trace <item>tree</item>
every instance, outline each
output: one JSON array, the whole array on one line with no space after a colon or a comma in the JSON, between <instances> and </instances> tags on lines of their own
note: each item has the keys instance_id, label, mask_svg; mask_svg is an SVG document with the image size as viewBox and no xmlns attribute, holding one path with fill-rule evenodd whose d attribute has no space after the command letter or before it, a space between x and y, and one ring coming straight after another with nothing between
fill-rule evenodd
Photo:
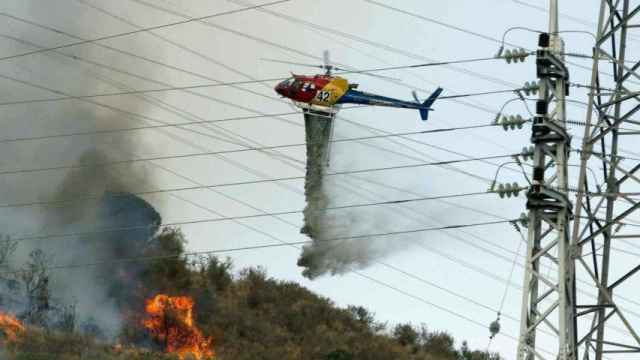
<instances>
[{"instance_id":1,"label":"tree","mask_svg":"<svg viewBox=\"0 0 640 360\"><path fill-rule=\"evenodd\" d=\"M13 240L8 236L0 236L0 287L3 291L0 292L0 304L3 304L7 300L12 301L14 297L18 296L20 285L16 279L16 275L9 262L17 247L17 242Z\"/></svg>"},{"instance_id":2,"label":"tree","mask_svg":"<svg viewBox=\"0 0 640 360\"><path fill-rule=\"evenodd\" d=\"M33 251L29 255L29 259L19 274L19 277L24 286L27 299L27 308L22 317L29 323L41 326L47 326L47 313L50 309L49 275L47 271L47 265L49 260L42 250L38 249Z\"/></svg>"},{"instance_id":3,"label":"tree","mask_svg":"<svg viewBox=\"0 0 640 360\"><path fill-rule=\"evenodd\" d=\"M350 305L347 309L352 316L356 320L365 327L370 329L374 332L382 331L386 327L384 323L379 323L375 321L375 314L371 312L365 308L361 306L356 306Z\"/></svg>"},{"instance_id":4,"label":"tree","mask_svg":"<svg viewBox=\"0 0 640 360\"><path fill-rule=\"evenodd\" d=\"M430 354L436 355L443 359L448 359L455 360L457 357L457 352L454 346L455 342L451 335L446 332L441 331L429 332L423 327L421 334L421 340L423 349Z\"/></svg>"},{"instance_id":5,"label":"tree","mask_svg":"<svg viewBox=\"0 0 640 360\"><path fill-rule=\"evenodd\" d=\"M10 236L0 236L0 270L6 271L10 269L9 263L9 259L14 253L18 245L17 241L11 240Z\"/></svg>"},{"instance_id":6,"label":"tree","mask_svg":"<svg viewBox=\"0 0 640 360\"><path fill-rule=\"evenodd\" d=\"M414 346L418 345L418 340L419 336L418 332L414 329L412 325L408 324L397 324L393 331L393 336L395 340L403 346Z\"/></svg>"},{"instance_id":7,"label":"tree","mask_svg":"<svg viewBox=\"0 0 640 360\"><path fill-rule=\"evenodd\" d=\"M492 353L484 351L477 351L479 350L472 351L470 350L467 342L464 340L460 349L460 359L463 360L500 360L502 359L498 353Z\"/></svg>"},{"instance_id":8,"label":"tree","mask_svg":"<svg viewBox=\"0 0 640 360\"><path fill-rule=\"evenodd\" d=\"M205 276L208 283L215 288L216 291L224 291L232 284L232 277L230 272L233 265L230 259L222 261L213 256L206 257L206 259L202 268L203 275Z\"/></svg>"}]
</instances>

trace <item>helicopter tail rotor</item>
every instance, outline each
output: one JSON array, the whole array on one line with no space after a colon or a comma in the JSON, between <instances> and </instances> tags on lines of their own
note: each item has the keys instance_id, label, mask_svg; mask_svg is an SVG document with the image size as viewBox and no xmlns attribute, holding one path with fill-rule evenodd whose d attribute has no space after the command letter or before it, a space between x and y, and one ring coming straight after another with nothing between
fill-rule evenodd
<instances>
[{"instance_id":1,"label":"helicopter tail rotor","mask_svg":"<svg viewBox=\"0 0 640 360\"><path fill-rule=\"evenodd\" d=\"M429 116L429 112L434 110L431 107L441 94L443 90L442 88L438 87L425 101L421 103L415 90L411 92L416 102L421 105L419 108L420 116L423 121L427 121Z\"/></svg>"}]
</instances>

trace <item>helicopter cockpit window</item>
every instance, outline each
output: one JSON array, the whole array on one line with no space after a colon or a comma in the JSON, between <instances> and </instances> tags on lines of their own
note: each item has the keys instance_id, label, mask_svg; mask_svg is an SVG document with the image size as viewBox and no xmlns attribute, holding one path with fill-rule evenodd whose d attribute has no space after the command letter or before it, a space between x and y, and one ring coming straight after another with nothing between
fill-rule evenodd
<instances>
[{"instance_id":1,"label":"helicopter cockpit window","mask_svg":"<svg viewBox=\"0 0 640 360\"><path fill-rule=\"evenodd\" d=\"M289 78L285 80L281 82L281 84L287 87L292 86L290 85L294 82L294 78Z\"/></svg>"},{"instance_id":2,"label":"helicopter cockpit window","mask_svg":"<svg viewBox=\"0 0 640 360\"><path fill-rule=\"evenodd\" d=\"M291 89L294 91L300 91L304 83L303 81L299 79L295 79L291 85Z\"/></svg>"}]
</instances>

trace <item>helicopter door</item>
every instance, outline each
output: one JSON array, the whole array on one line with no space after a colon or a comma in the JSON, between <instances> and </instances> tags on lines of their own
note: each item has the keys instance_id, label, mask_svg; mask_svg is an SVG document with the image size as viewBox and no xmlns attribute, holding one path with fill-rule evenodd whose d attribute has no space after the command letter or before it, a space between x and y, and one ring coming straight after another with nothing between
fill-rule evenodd
<instances>
[{"instance_id":1,"label":"helicopter door","mask_svg":"<svg viewBox=\"0 0 640 360\"><path fill-rule=\"evenodd\" d=\"M293 88L296 94L297 100L305 102L310 102L316 95L316 87L314 82L310 80L302 81L300 79L298 84L293 83L298 86Z\"/></svg>"}]
</instances>

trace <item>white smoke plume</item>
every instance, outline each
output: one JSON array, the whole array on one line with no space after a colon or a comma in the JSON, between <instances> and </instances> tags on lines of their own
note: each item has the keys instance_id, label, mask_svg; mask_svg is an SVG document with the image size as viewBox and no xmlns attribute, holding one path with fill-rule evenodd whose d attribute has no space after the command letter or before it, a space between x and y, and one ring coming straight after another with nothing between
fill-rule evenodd
<instances>
[{"instance_id":1,"label":"white smoke plume","mask_svg":"<svg viewBox=\"0 0 640 360\"><path fill-rule=\"evenodd\" d=\"M16 250L8 265L13 269L23 268L35 250L41 250L48 265L85 264L135 256L144 242L149 240L158 229L161 221L160 215L144 200L126 194L154 188L153 179L140 164L103 165L116 160L135 158L144 148L144 142L134 133L108 135L88 135L3 143L0 155L0 169L9 170L72 166L76 168L0 175L0 202L5 204L52 203L47 205L13 206L0 208L0 222L3 234L15 237L66 234L79 234L72 236L54 236L18 241ZM129 97L120 104L108 102L111 109L87 101L73 100L17 105L3 108L3 132L1 138L7 139L115 129L139 126L141 120L116 110L121 107L129 113L144 114L148 104L138 97ZM76 325L87 324L97 327L104 336L111 338L121 330L121 301L131 289L113 284L127 284L125 277L138 270L133 267L119 273L105 265L82 268L51 270L47 281L51 297L56 303L75 306ZM103 76L98 79L93 67L55 52L47 52L12 62L5 62L0 67L0 76L4 77L0 98L5 101L62 96L46 89L59 91L65 94L89 94L122 89L121 85L111 82ZM12 36L25 42L17 42L5 36L1 39L6 48L15 53L21 53L43 47L42 30L21 24ZM61 6L48 2L37 2L37 13L51 9L52 24ZM96 20L77 17L77 29L65 29L70 32L81 34L87 21L98 27ZM27 305L0 303L0 309L18 311ZM111 231L107 229L136 227L130 231ZM81 54L90 59L91 47ZM102 57L100 63L109 63L109 58ZM74 42L69 38L64 38L61 43ZM0 296L6 290L0 285ZM8 80L7 76L22 81ZM17 303L29 300L17 299Z\"/></svg>"},{"instance_id":2,"label":"white smoke plume","mask_svg":"<svg viewBox=\"0 0 640 360\"><path fill-rule=\"evenodd\" d=\"M307 164L305 186L307 205L304 211L304 225L301 231L312 239L313 243L304 247L298 262L299 266L304 267L303 275L311 279L328 274L335 275L369 266L373 261L398 250L406 247L406 242L390 242L385 239L359 237L364 234L370 234L384 231L389 221L383 214L376 210L359 207L334 211L326 209L345 203L339 199L345 195L345 177L336 178L327 176L329 169L327 159L331 154L333 163L339 156L343 162L349 162L350 153L344 152L337 153L330 149L330 140L334 118L305 114L307 153ZM349 237L357 237L354 239L344 239Z\"/></svg>"}]
</instances>

